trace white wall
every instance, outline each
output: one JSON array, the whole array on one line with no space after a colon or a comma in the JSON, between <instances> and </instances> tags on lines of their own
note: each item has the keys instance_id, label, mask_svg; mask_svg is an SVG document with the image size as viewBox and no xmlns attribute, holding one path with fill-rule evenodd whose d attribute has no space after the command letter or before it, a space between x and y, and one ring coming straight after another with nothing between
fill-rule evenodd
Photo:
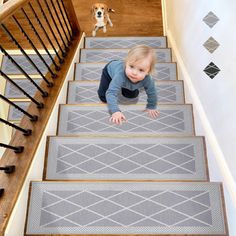
<instances>
[{"instance_id":1,"label":"white wall","mask_svg":"<svg viewBox=\"0 0 236 236\"><path fill-rule=\"evenodd\" d=\"M172 48L174 61L177 61L179 79L184 80L186 96L186 102L193 103L196 132L197 135L203 135L206 137L208 157L211 181L222 181L224 186L228 218L230 235L236 235L236 227L232 219L236 219L236 157L234 148L236 144L236 68L235 64L236 58L236 48L235 44L236 40L236 17L235 13L236 9L236 0L163 0L164 31L168 38L170 48ZM212 79L207 76L203 70L211 61L220 68L220 72ZM204 23L203 18L211 11L220 19L214 27L210 28ZM207 41L209 37L213 37L220 45L212 54L202 45Z\"/></svg>"}]
</instances>

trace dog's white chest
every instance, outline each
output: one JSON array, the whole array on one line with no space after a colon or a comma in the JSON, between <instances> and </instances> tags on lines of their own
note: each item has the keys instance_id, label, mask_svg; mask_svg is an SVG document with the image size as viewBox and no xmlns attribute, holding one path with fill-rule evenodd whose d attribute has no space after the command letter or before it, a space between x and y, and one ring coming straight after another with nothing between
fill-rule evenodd
<instances>
[{"instance_id":1,"label":"dog's white chest","mask_svg":"<svg viewBox=\"0 0 236 236\"><path fill-rule=\"evenodd\" d=\"M95 25L98 27L102 27L105 26L105 23L103 18L96 18L97 21Z\"/></svg>"}]
</instances>

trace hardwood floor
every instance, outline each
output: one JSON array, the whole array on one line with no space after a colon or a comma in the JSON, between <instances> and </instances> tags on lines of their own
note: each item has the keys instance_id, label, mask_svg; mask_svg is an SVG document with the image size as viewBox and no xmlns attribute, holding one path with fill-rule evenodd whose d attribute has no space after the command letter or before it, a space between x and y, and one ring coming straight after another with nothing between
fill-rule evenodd
<instances>
[{"instance_id":1,"label":"hardwood floor","mask_svg":"<svg viewBox=\"0 0 236 236\"><path fill-rule=\"evenodd\" d=\"M107 26L107 33L103 33L101 28L97 33L97 36L159 36L163 35L162 13L161 4L161 0L104 0L100 1L107 4L109 8L115 9L114 13L110 12L110 17L113 23L113 27ZM92 18L91 11L91 6L97 1L93 0L72 0L75 11L81 30L85 32L86 36L90 36L93 29L94 22ZM30 45L23 35L19 31L16 25L13 24L12 18L6 22L6 25L10 27L10 29L19 41L21 45L24 49L31 49ZM9 40L7 35L0 30L0 35L2 46L6 49L17 49L14 43ZM16 14L20 19L21 24L26 28L30 28L29 24L24 18L22 12ZM42 48L41 43L36 39L34 42L38 48ZM50 45L45 37L42 38L49 49ZM33 0L33 5L38 12L37 8L37 4ZM28 6L24 7L26 11L30 11ZM40 35L43 35L42 30L39 29Z\"/></svg>"},{"instance_id":2,"label":"hardwood floor","mask_svg":"<svg viewBox=\"0 0 236 236\"><path fill-rule=\"evenodd\" d=\"M113 23L113 27L107 27L107 33L104 34L101 29L98 31L97 36L159 36L163 35L162 17L161 0L112 0L108 1L101 1L108 5L108 7L114 9L115 13L110 12L110 17ZM91 13L91 7L95 1L93 0L72 0L81 29L85 32L87 36L91 36L91 32L94 24Z\"/></svg>"}]
</instances>

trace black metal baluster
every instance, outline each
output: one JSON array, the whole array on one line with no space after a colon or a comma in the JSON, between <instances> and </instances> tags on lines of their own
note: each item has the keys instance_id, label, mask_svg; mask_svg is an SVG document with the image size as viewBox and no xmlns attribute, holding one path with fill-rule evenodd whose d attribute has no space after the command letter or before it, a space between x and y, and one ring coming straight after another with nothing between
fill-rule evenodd
<instances>
[{"instance_id":1,"label":"black metal baluster","mask_svg":"<svg viewBox=\"0 0 236 236\"><path fill-rule=\"evenodd\" d=\"M47 97L48 95L48 93L47 92L42 90L34 81L21 67L13 58L13 56L12 58L0 44L0 49L8 58L21 72L25 75L27 79L29 79L31 83L33 83L36 88L40 91L43 97ZM4 73L4 72L1 71L1 73L5 74Z\"/></svg>"},{"instance_id":2,"label":"black metal baluster","mask_svg":"<svg viewBox=\"0 0 236 236\"><path fill-rule=\"evenodd\" d=\"M72 41L72 33L71 33L68 25L66 19L64 15L63 10L58 0L56 0L58 6L64 21L65 25L70 36L70 40Z\"/></svg>"},{"instance_id":3,"label":"black metal baluster","mask_svg":"<svg viewBox=\"0 0 236 236\"><path fill-rule=\"evenodd\" d=\"M15 86L25 95L33 102L37 105L38 108L43 108L44 106L44 104L37 101L26 92L10 78L3 72L0 70L0 75L1 75L11 83L15 85L13 86Z\"/></svg>"},{"instance_id":4,"label":"black metal baluster","mask_svg":"<svg viewBox=\"0 0 236 236\"><path fill-rule=\"evenodd\" d=\"M24 149L24 147L22 146L13 146L2 143L0 143L0 147L8 148L14 150L15 153L22 153Z\"/></svg>"},{"instance_id":5,"label":"black metal baluster","mask_svg":"<svg viewBox=\"0 0 236 236\"><path fill-rule=\"evenodd\" d=\"M47 64L45 60L34 45L34 44L27 34L23 28L20 24L19 22L14 15L12 16L18 26L21 31L25 36L38 56L42 61L47 68L51 74L54 79L57 75L55 74L54 73L51 69L49 65Z\"/></svg>"},{"instance_id":6,"label":"black metal baluster","mask_svg":"<svg viewBox=\"0 0 236 236\"><path fill-rule=\"evenodd\" d=\"M0 117L0 122L5 123L5 124L10 126L16 129L21 131L22 133L23 131L23 135L28 136L32 134L32 130L30 129L24 129L14 124L13 124L8 121L1 118Z\"/></svg>"},{"instance_id":7,"label":"black metal baluster","mask_svg":"<svg viewBox=\"0 0 236 236\"><path fill-rule=\"evenodd\" d=\"M29 113L17 105L13 102L11 101L7 98L0 94L0 98L7 102L9 104L13 106L17 109L19 110L30 118L31 121L36 121L38 120L38 116L29 114Z\"/></svg>"},{"instance_id":8,"label":"black metal baluster","mask_svg":"<svg viewBox=\"0 0 236 236\"><path fill-rule=\"evenodd\" d=\"M49 13L53 21L55 27L58 33L58 34L60 37L65 48L65 51L68 51L69 49L67 45L66 45L64 40L62 36L55 20L51 11L50 7L47 2L47 0L44 0L45 3L47 7Z\"/></svg>"},{"instance_id":9,"label":"black metal baluster","mask_svg":"<svg viewBox=\"0 0 236 236\"><path fill-rule=\"evenodd\" d=\"M54 86L53 85L53 83L48 81L47 79L38 68L34 62L32 60L27 54L25 51L20 45L14 37L7 28L4 24L1 24L2 27L6 33L16 45L24 55L31 64L36 69L43 79L47 84L50 87Z\"/></svg>"},{"instance_id":10,"label":"black metal baluster","mask_svg":"<svg viewBox=\"0 0 236 236\"><path fill-rule=\"evenodd\" d=\"M66 55L66 52L64 52L52 28L44 11L42 6L39 1L40 0L37 0L37 2L40 8L41 12L42 13L45 20L50 30L50 31L52 34L58 46L60 51L61 51L63 57L67 56ZM54 44L51 44L56 54L59 59L59 63L60 61L61 65L64 61L65 60L61 58L57 52L57 51L53 45Z\"/></svg>"},{"instance_id":11,"label":"black metal baluster","mask_svg":"<svg viewBox=\"0 0 236 236\"><path fill-rule=\"evenodd\" d=\"M53 0L51 0L51 4L53 8L55 13L60 25L63 32L66 38L68 45L70 45L70 41L66 33L60 18L55 6Z\"/></svg>"},{"instance_id":12,"label":"black metal baluster","mask_svg":"<svg viewBox=\"0 0 236 236\"><path fill-rule=\"evenodd\" d=\"M61 0L62 5L67 18L67 20L69 24L71 31L68 32L71 32L72 36L71 34L71 38L73 38L73 32L71 24L69 19L68 14L65 7L63 0Z\"/></svg>"},{"instance_id":13,"label":"black metal baluster","mask_svg":"<svg viewBox=\"0 0 236 236\"><path fill-rule=\"evenodd\" d=\"M44 43L37 31L32 22L25 12L23 8L22 9L22 10L33 30L36 35L40 41L48 55L52 61L57 71L61 69L60 68L56 63L54 59L51 55ZM44 28L41 23L41 22L36 13L34 9L31 4L30 2L29 5L32 11L33 12L36 19L41 28L44 32L47 37L47 33L46 33ZM54 79L55 77L57 75L54 75Z\"/></svg>"}]
</instances>

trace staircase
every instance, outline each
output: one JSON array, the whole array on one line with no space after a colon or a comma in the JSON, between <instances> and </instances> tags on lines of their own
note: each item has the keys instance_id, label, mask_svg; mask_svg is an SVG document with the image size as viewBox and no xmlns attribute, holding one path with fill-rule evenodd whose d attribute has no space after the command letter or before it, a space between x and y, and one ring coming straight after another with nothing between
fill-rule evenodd
<instances>
[{"instance_id":1,"label":"staircase","mask_svg":"<svg viewBox=\"0 0 236 236\"><path fill-rule=\"evenodd\" d=\"M59 111L57 135L48 137L43 181L31 182L31 189L26 230L26 235L68 235L91 234L121 234L190 235L228 235L225 215L223 191L221 183L209 182L206 151L204 137L195 136L192 105L185 103L183 82L177 80L176 71L176 63L171 62L171 51L167 46L166 37L127 37L91 38L87 37L85 43L85 48L81 50L80 61L75 66L75 75L74 80L69 82L68 89L67 104L62 104ZM150 118L143 111L147 99L144 91L140 92L139 100L127 100L120 95L121 109L124 113L128 121L120 126L109 123L109 116L106 105L100 103L97 96L97 90L101 72L106 62L115 59L123 59L126 55L129 47L143 43L155 48L158 60L155 73L153 77L156 82L158 93L160 116L154 120Z\"/></svg>"}]
</instances>

